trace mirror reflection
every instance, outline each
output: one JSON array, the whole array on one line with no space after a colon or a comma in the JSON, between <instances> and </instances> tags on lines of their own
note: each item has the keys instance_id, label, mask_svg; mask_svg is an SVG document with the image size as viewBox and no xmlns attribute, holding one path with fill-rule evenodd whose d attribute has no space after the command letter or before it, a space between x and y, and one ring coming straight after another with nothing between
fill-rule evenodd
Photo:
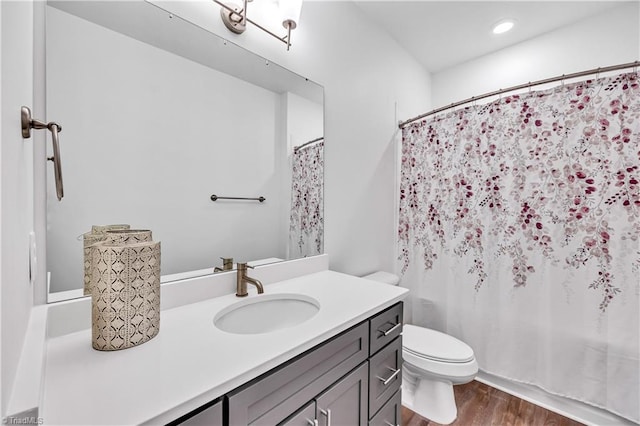
<instances>
[{"instance_id":1,"label":"mirror reflection","mask_svg":"<svg viewBox=\"0 0 640 426\"><path fill-rule=\"evenodd\" d=\"M154 241L161 241L163 282L187 276L213 273L215 268L224 269L223 257L243 261L269 262L323 253L323 87L249 52L147 2L48 2L46 20L46 114L62 124L61 151L66 197L58 203L53 182L48 182L47 233L47 266L50 292L81 289L83 285L83 237L94 225L127 224L133 229L151 229ZM264 201L234 199L264 197Z\"/></svg>"}]
</instances>

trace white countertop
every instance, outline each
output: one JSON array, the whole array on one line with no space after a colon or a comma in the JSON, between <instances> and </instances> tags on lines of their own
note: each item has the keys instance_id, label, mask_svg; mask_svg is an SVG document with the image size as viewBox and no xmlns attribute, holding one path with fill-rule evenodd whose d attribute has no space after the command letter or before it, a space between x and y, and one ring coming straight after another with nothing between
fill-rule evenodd
<instances>
[{"instance_id":1,"label":"white countertop","mask_svg":"<svg viewBox=\"0 0 640 426\"><path fill-rule=\"evenodd\" d=\"M314 317L294 327L263 334L242 335L223 332L213 325L213 318L218 311L240 300L231 294L161 312L160 332L153 340L136 347L116 352L101 352L91 348L91 330L85 330L49 339L47 343L44 388L40 415L46 424L79 425L165 424L230 391L265 372L405 298L409 290L330 271L325 271L267 285L264 294L297 293L312 297L320 303L320 310ZM249 298L260 297L251 286Z\"/></svg>"}]
</instances>

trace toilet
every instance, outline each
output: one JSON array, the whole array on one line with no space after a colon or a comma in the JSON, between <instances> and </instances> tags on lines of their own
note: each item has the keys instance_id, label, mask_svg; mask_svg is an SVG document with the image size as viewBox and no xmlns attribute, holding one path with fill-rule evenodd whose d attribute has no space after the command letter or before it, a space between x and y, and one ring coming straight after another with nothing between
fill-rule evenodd
<instances>
[{"instance_id":1,"label":"toilet","mask_svg":"<svg viewBox=\"0 0 640 426\"><path fill-rule=\"evenodd\" d=\"M438 331L413 325L404 325L402 336L403 376L402 391L402 405L422 416L432 421L443 424L450 424L457 418L457 409L454 396L453 385L467 383L474 379L478 371L478 365L471 347L454 337ZM399 285L399 276L385 272L376 272L362 278L393 285Z\"/></svg>"}]
</instances>

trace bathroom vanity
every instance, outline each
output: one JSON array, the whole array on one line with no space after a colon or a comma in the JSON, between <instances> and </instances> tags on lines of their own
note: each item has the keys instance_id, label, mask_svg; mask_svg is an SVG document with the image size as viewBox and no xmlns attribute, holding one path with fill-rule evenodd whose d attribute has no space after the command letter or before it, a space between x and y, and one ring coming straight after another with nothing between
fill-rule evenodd
<instances>
[{"instance_id":1,"label":"bathroom vanity","mask_svg":"<svg viewBox=\"0 0 640 426\"><path fill-rule=\"evenodd\" d=\"M398 424L400 407L402 302L409 290L330 271L327 265L301 274L281 273L296 264L319 261L302 259L257 268L251 273L265 284L265 293L258 296L252 288L248 297L241 299L229 294L174 306L169 305L168 288L164 290L159 335L147 343L122 351L102 352L91 349L91 329L53 331L58 317L69 316L68 312L50 312L39 414L45 424L175 424L198 425L285 424L289 425ZM257 333L238 330L224 331L216 326L218 319L235 309L268 300L282 301L291 298L315 302L318 310L309 318L294 324L279 325L276 313L252 319L256 323L274 324L275 329ZM182 297L194 283L208 289L218 285L230 290L234 285L235 271L173 284L175 293ZM60 308L83 311L78 302L66 302Z\"/></svg>"},{"instance_id":2,"label":"bathroom vanity","mask_svg":"<svg viewBox=\"0 0 640 426\"><path fill-rule=\"evenodd\" d=\"M346 331L231 392L172 423L188 425L285 425L289 426L318 425L398 425L400 421L401 393L401 353L402 301Z\"/></svg>"}]
</instances>

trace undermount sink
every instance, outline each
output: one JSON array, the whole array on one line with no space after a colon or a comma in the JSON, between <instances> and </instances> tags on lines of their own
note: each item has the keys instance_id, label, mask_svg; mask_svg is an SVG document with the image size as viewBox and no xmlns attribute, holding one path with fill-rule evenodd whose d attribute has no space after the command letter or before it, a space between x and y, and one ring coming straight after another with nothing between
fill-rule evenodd
<instances>
[{"instance_id":1,"label":"undermount sink","mask_svg":"<svg viewBox=\"0 0 640 426\"><path fill-rule=\"evenodd\" d=\"M223 309L215 315L213 322L216 327L223 331L236 334L258 334L271 332L297 326L313 317L320 310L320 305L316 299L300 294L267 294L251 296L247 299L233 304Z\"/></svg>"}]
</instances>

